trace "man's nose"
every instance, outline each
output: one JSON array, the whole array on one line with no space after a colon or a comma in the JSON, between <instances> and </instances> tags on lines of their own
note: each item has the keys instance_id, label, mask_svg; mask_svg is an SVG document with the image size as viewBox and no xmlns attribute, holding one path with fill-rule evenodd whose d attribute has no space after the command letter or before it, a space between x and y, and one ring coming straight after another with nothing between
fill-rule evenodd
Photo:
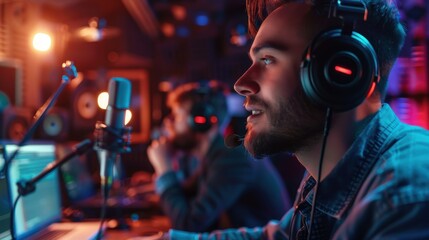
<instances>
[{"instance_id":1,"label":"man's nose","mask_svg":"<svg viewBox=\"0 0 429 240\"><path fill-rule=\"evenodd\" d=\"M260 89L258 82L256 80L256 70L255 68L251 66L236 82L234 86L235 91L239 94L245 96L253 94L256 94Z\"/></svg>"}]
</instances>

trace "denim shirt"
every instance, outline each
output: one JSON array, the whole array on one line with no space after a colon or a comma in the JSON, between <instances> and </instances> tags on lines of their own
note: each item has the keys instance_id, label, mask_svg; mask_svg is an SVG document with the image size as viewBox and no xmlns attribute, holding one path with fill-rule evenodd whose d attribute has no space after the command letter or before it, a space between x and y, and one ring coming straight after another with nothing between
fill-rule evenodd
<instances>
[{"instance_id":1,"label":"denim shirt","mask_svg":"<svg viewBox=\"0 0 429 240\"><path fill-rule=\"evenodd\" d=\"M363 130L331 173L320 183L317 197L316 208L313 222L311 239L429 239L429 132L421 128L401 123L392 110L386 103ZM169 239L306 239L312 203L315 180L309 175L304 178L298 191L295 207L289 210L280 221L272 221L263 227L231 229L199 234L170 230Z\"/></svg>"}]
</instances>

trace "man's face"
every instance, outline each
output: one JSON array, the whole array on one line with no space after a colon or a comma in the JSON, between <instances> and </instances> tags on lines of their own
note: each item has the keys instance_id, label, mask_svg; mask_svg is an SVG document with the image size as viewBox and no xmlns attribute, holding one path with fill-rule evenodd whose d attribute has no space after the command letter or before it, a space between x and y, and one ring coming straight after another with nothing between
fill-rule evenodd
<instances>
[{"instance_id":1,"label":"man's face","mask_svg":"<svg viewBox=\"0 0 429 240\"><path fill-rule=\"evenodd\" d=\"M197 145L196 135L190 126L188 121L190 114L191 104L188 102L184 103L176 103L171 106L171 113L169 117L165 119L164 124L167 132L170 140L176 148L183 150L190 150Z\"/></svg>"},{"instance_id":2,"label":"man's face","mask_svg":"<svg viewBox=\"0 0 429 240\"><path fill-rule=\"evenodd\" d=\"M300 65L303 54L313 38L321 29L314 24L307 18L313 14L308 5L297 3L288 3L268 16L261 26L250 49L251 66L235 84L235 90L240 94L246 97L245 108L252 113L247 119L247 131L244 145L252 155L258 157L284 151L295 152L309 145L319 136L323 129L324 113L313 105L309 101L304 95L300 81Z\"/></svg>"}]
</instances>

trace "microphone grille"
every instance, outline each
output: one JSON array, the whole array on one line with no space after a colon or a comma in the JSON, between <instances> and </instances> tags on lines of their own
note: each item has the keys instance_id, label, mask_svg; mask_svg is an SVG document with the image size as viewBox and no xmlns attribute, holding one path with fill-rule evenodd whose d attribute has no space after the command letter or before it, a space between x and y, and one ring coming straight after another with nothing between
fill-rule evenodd
<instances>
[{"instance_id":1,"label":"microphone grille","mask_svg":"<svg viewBox=\"0 0 429 240\"><path fill-rule=\"evenodd\" d=\"M109 101L108 105L114 107L118 109L128 109L130 105L131 97L131 83L128 79L119 77L115 77L110 79L108 89L109 97Z\"/></svg>"},{"instance_id":2,"label":"microphone grille","mask_svg":"<svg viewBox=\"0 0 429 240\"><path fill-rule=\"evenodd\" d=\"M243 140L244 139L236 134L228 134L224 139L224 143L226 147L230 148L234 148L240 146Z\"/></svg>"}]
</instances>

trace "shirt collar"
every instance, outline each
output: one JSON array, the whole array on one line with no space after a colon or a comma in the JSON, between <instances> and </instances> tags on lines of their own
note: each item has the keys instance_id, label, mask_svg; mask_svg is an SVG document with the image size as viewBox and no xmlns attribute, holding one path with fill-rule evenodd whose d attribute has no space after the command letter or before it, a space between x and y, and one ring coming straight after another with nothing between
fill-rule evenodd
<instances>
[{"instance_id":1,"label":"shirt collar","mask_svg":"<svg viewBox=\"0 0 429 240\"><path fill-rule=\"evenodd\" d=\"M324 213L336 218L340 218L349 208L353 202L361 186L377 160L384 147L388 143L394 129L401 123L392 110L386 103L382 107L379 111L364 128L359 136L355 140L344 156L331 172L319 185L316 208ZM311 203L313 196L313 190L306 196L306 201ZM314 179L311 181L307 181L306 185L315 185Z\"/></svg>"}]
</instances>

